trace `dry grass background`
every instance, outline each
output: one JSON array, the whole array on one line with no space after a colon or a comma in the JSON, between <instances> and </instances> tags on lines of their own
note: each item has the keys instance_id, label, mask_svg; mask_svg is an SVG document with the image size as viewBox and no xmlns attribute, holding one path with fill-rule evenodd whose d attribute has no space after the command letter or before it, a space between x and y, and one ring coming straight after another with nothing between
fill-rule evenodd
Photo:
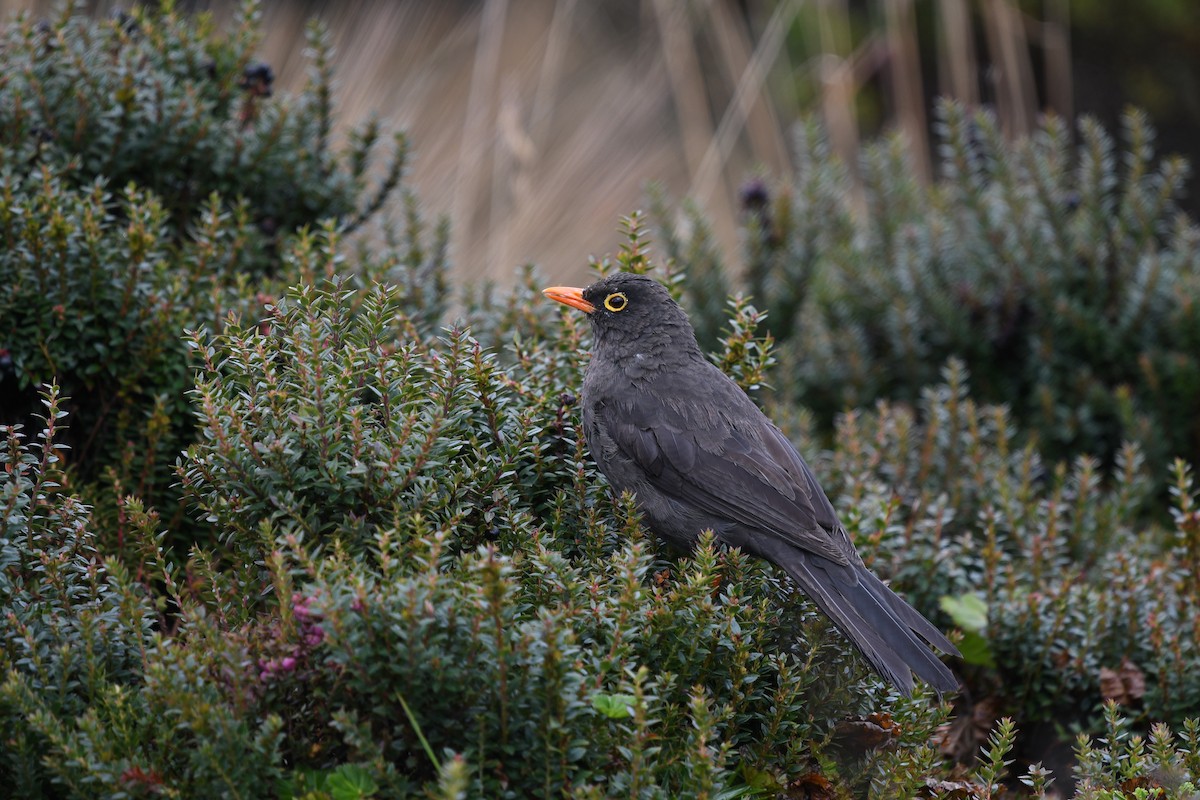
<instances>
[{"instance_id":1,"label":"dry grass background","mask_svg":"<svg viewBox=\"0 0 1200 800\"><path fill-rule=\"evenodd\" d=\"M823 113L842 153L855 152L864 124L872 130L890 122L908 134L916 164L929 174L927 105L933 92L994 104L1009 132L1031 128L1043 105L1071 114L1068 0L1044 0L1044 19L1029 18L1010 0L920 0L936 23L928 34L918 26L917 0L761 0L483 0L477 3L434 0L266 0L261 57L274 68L277 90L297 89L305 80L304 29L309 17L320 17L332 35L338 81L335 98L342 124L354 124L373 112L389 127L408 130L415 154L409 176L427 214L448 214L452 221L452 258L458 278L508 280L519 263L535 262L549 275L563 279L585 276L587 256L615 249L619 217L644 205L647 181L658 181L673 198L690 197L706 211L720 244L729 253L736 251L737 187L756 171L778 176L788 169L788 123L807 110ZM0 12L47 13L54 4L41 0L0 0ZM211 11L219 22L232 16L230 0L196 1L180 7ZM124 5L104 0L83 4L93 14L107 14ZM925 51L937 53L934 69L920 61ZM1037 51L1043 75L1035 76L1031 52ZM1036 76L1043 79L1045 100L1039 104ZM874 111L865 91L874 86Z\"/></svg>"}]
</instances>

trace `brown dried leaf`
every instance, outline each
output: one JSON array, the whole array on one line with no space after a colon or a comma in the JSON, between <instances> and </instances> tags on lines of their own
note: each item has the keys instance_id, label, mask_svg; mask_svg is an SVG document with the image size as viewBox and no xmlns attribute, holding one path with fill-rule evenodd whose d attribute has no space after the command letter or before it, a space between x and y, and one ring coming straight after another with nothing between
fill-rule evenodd
<instances>
[{"instance_id":1,"label":"brown dried leaf","mask_svg":"<svg viewBox=\"0 0 1200 800\"><path fill-rule=\"evenodd\" d=\"M1134 700L1139 700L1144 697L1146 689L1145 674L1140 668L1126 657L1122 661L1119 672L1128 697Z\"/></svg>"},{"instance_id":2,"label":"brown dried leaf","mask_svg":"<svg viewBox=\"0 0 1200 800\"><path fill-rule=\"evenodd\" d=\"M789 784L785 793L786 800L835 800L836 796L833 784L821 774L815 772L806 774Z\"/></svg>"},{"instance_id":3,"label":"brown dried leaf","mask_svg":"<svg viewBox=\"0 0 1200 800\"><path fill-rule=\"evenodd\" d=\"M1120 705L1128 705L1135 701L1140 700L1145 694L1146 689L1144 672L1126 657L1122 661L1118 669L1113 669L1106 667L1101 667L1099 679L1101 696L1105 700L1111 700Z\"/></svg>"},{"instance_id":4,"label":"brown dried leaf","mask_svg":"<svg viewBox=\"0 0 1200 800\"><path fill-rule=\"evenodd\" d=\"M996 697L987 697L973 705L969 713L962 712L940 728L934 740L943 755L960 763L967 763L974 759L979 747L988 737L995 722L1000 716L1000 703Z\"/></svg>"},{"instance_id":5,"label":"brown dried leaf","mask_svg":"<svg viewBox=\"0 0 1200 800\"><path fill-rule=\"evenodd\" d=\"M900 735L899 727L889 714L876 712L864 717L854 717L840 721L835 728L834 737L835 743L840 747L859 754L885 746L895 741Z\"/></svg>"},{"instance_id":6,"label":"brown dried leaf","mask_svg":"<svg viewBox=\"0 0 1200 800\"><path fill-rule=\"evenodd\" d=\"M938 798L938 800L978 800L987 796L984 792L982 787L970 782L961 781L939 780L928 778L925 785L918 793L917 798Z\"/></svg>"},{"instance_id":7,"label":"brown dried leaf","mask_svg":"<svg viewBox=\"0 0 1200 800\"><path fill-rule=\"evenodd\" d=\"M1165 788L1157 781L1150 777L1144 776L1140 776L1125 780L1121 783L1120 788L1123 793L1132 797L1137 789L1147 790L1148 791L1157 789L1161 790ZM1154 797L1154 794L1149 795Z\"/></svg>"},{"instance_id":8,"label":"brown dried leaf","mask_svg":"<svg viewBox=\"0 0 1200 800\"><path fill-rule=\"evenodd\" d=\"M1120 705L1124 705L1127 699L1124 685L1119 674L1114 670L1107 667L1101 667L1099 679L1101 696L1105 701L1111 700Z\"/></svg>"}]
</instances>

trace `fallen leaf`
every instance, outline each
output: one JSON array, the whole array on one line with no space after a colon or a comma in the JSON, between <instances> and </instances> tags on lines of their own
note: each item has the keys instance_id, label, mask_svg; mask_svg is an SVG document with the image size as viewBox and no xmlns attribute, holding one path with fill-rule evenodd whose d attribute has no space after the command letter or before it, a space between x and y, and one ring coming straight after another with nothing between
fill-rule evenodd
<instances>
[{"instance_id":1,"label":"fallen leaf","mask_svg":"<svg viewBox=\"0 0 1200 800\"><path fill-rule=\"evenodd\" d=\"M789 800L835 800L834 786L829 780L819 773L808 773L789 784L784 796Z\"/></svg>"},{"instance_id":2,"label":"fallen leaf","mask_svg":"<svg viewBox=\"0 0 1200 800\"><path fill-rule=\"evenodd\" d=\"M898 726L889 714L876 712L866 716L854 717L840 721L835 727L834 740L839 747L857 754L862 754L889 744L898 739L900 732Z\"/></svg>"},{"instance_id":3,"label":"fallen leaf","mask_svg":"<svg viewBox=\"0 0 1200 800\"><path fill-rule=\"evenodd\" d=\"M1114 670L1107 667L1102 667L1100 671L1099 681L1101 695L1104 700L1112 700L1119 704L1124 704L1126 697L1125 689L1119 674Z\"/></svg>"},{"instance_id":4,"label":"fallen leaf","mask_svg":"<svg viewBox=\"0 0 1200 800\"><path fill-rule=\"evenodd\" d=\"M1101 668L1099 677L1100 691L1102 698L1107 701L1111 700L1119 705L1129 705L1135 701L1140 700L1145 694L1146 689L1144 672L1126 657L1117 669L1106 667Z\"/></svg>"},{"instance_id":5,"label":"fallen leaf","mask_svg":"<svg viewBox=\"0 0 1200 800\"><path fill-rule=\"evenodd\" d=\"M1155 796L1152 790L1161 790L1165 788L1158 782L1149 777L1143 776L1127 779L1121 783L1120 788L1122 792L1129 796L1136 796L1136 790L1140 789L1144 792L1151 791L1150 797Z\"/></svg>"},{"instance_id":6,"label":"fallen leaf","mask_svg":"<svg viewBox=\"0 0 1200 800\"><path fill-rule=\"evenodd\" d=\"M925 785L917 794L917 798L936 798L940 800L974 800L988 796L983 792L983 788L973 783L962 781L939 780L928 778Z\"/></svg>"},{"instance_id":7,"label":"fallen leaf","mask_svg":"<svg viewBox=\"0 0 1200 800\"><path fill-rule=\"evenodd\" d=\"M1127 694L1132 700L1139 700L1143 698L1146 690L1145 675L1143 671L1126 657L1122 661L1119 672Z\"/></svg>"},{"instance_id":8,"label":"fallen leaf","mask_svg":"<svg viewBox=\"0 0 1200 800\"><path fill-rule=\"evenodd\" d=\"M987 697L974 704L968 713L964 710L959 713L949 722L940 727L934 741L943 755L961 763L967 763L974 760L980 746L988 738L996 720L1001 716L999 700L994 697Z\"/></svg>"}]
</instances>

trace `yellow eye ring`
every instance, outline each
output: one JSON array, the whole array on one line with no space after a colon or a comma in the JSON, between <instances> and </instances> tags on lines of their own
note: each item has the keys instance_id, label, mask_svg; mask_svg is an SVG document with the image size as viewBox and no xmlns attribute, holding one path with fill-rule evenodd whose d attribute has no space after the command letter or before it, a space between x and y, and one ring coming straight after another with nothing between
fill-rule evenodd
<instances>
[{"instance_id":1,"label":"yellow eye ring","mask_svg":"<svg viewBox=\"0 0 1200 800\"><path fill-rule=\"evenodd\" d=\"M613 312L618 312L624 310L628 303L626 295L620 292L616 292L609 295L605 298L604 303L605 308Z\"/></svg>"}]
</instances>

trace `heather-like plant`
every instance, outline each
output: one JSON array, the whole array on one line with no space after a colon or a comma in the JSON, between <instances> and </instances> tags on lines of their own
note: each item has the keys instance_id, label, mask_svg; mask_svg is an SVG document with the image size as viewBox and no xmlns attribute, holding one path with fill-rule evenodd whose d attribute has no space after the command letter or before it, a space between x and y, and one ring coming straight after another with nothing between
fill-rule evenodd
<instances>
[{"instance_id":1,"label":"heather-like plant","mask_svg":"<svg viewBox=\"0 0 1200 800\"><path fill-rule=\"evenodd\" d=\"M732 797L824 792L831 797L994 796L1007 779L1045 788L1050 777L1038 765L1007 767L1023 747L1015 727L999 726L990 742L960 735L927 700L892 696L815 610L766 564L705 542L689 557L667 551L642 531L629 498L611 498L578 439L573 397L588 336L576 316L551 317L509 339L503 360L477 347L464 332L421 333L408 317L404 290L328 284L298 288L272 306L266 320L191 338L204 366L195 393L202 435L178 467L192 503L213 529L214 548L173 555L162 550L161 523L134 501L123 503L136 571L111 558L81 571L101 583L115 622L126 661L56 695L37 691L24 661L9 661L0 701L3 723L23 741L12 762L32 797L175 793L187 796L563 796ZM846 416L836 449L811 457L871 565L932 614L943 598L978 592L987 614L979 627L955 612L999 666L990 667L969 650L964 673L971 691L1031 723L1045 711L1035 700L1052 695L1057 716L1085 725L1108 691L1086 671L1125 652L1145 677L1146 693L1119 699L1133 726L1183 712L1158 691L1166 682L1154 661L1142 659L1136 624L1097 636L1071 622L1033 634L1025 618L1031 578L1060 610L1073 587L1127 582L1131 615L1144 613L1156 532L1129 528L1129 518L1147 485L1132 453L1121 493L1103 489L1085 463L1047 477L1034 450L1014 447L1003 411L976 406L964 393L965 376L951 369L945 386L927 392L923 424L901 406ZM743 308L719 357L754 379L763 346ZM1145 545L1096 575L1072 572L1067 554L1087 560L1133 539ZM88 652L88 636L57 624L42 635L50 650ZM970 774L945 772L942 761L956 736L968 755L982 747L982 761ZM1186 626L1163 621L1161 654L1172 670ZM64 493L48 492L39 507L73 509L81 531L89 524L86 509ZM318 238L294 255L303 264L322 263L331 244ZM470 314L509 314L520 302L472 308ZM27 484L41 474L36 455L25 457ZM1180 770L1196 757L1184 739L1178 746ZM772 410L795 434L805 420ZM28 552L53 554L53 543L34 539ZM1006 638L1024 633L1019 653L1007 653ZM1139 761L1128 773L1147 778L1153 768ZM19 519L12 540L27 541Z\"/></svg>"},{"instance_id":2,"label":"heather-like plant","mask_svg":"<svg viewBox=\"0 0 1200 800\"><path fill-rule=\"evenodd\" d=\"M211 205L184 251L171 252L163 208L155 197L133 186L114 198L98 182L86 190L71 188L61 174L47 167L28 175L0 174L0 235L7 244L0 252L0 334L10 366L0 377L0 413L6 421L31 423L39 386L55 379L67 396L73 423L63 441L71 446L70 462L76 481L109 481L144 497L159 500L170 479L170 467L190 428L186 389L191 383L181 332L183 320L217 319L227 307L245 304L228 287L238 285L239 237L246 220L226 215Z\"/></svg>"},{"instance_id":3,"label":"heather-like plant","mask_svg":"<svg viewBox=\"0 0 1200 800\"><path fill-rule=\"evenodd\" d=\"M778 190L766 181L754 181L743 190L744 226L739 288L767 315L767 328L781 344L774 382L782 394L813 410L825 431L837 413L885 398L915 403L949 357L960 359L970 372L973 397L1009 406L1016 423L1035 434L1043 451L1055 459L1089 452L1109 464L1126 439L1138 440L1156 470L1174 455L1200 460L1200 429L1192 412L1200 383L1200 242L1195 225L1176 207L1189 169L1179 158L1155 159L1153 130L1141 113L1125 115L1119 142L1093 120L1080 121L1076 146L1069 125L1052 117L1031 137L1008 143L991 115L946 102L942 106L939 180L930 187L918 182L899 137L868 145L857 161L858 186L831 150L821 127L811 121L798 129L796 177ZM695 210L686 237L675 234L665 201L656 202L666 252L689 275L687 300L698 311L701 339L713 343L721 318L712 312L729 291L729 279Z\"/></svg>"},{"instance_id":4,"label":"heather-like plant","mask_svg":"<svg viewBox=\"0 0 1200 800\"><path fill-rule=\"evenodd\" d=\"M1105 726L1103 738L1093 741L1082 735L1076 745L1078 787L1077 800L1149 800L1153 798L1164 800L1190 800L1197 795L1197 777L1200 773L1200 720L1186 720L1180 733L1174 733L1166 725L1158 724L1152 727L1148 736L1134 733L1127 719L1121 715L1114 702L1105 707Z\"/></svg>"},{"instance_id":5,"label":"heather-like plant","mask_svg":"<svg viewBox=\"0 0 1200 800\"><path fill-rule=\"evenodd\" d=\"M271 277L312 280L294 270L283 241L304 226L353 227L372 215L396 189L406 154L403 139L378 188L370 191L367 175L380 135L373 123L353 134L341 152L329 144L332 115L328 48L319 29L311 30L314 70L310 84L296 97L272 98L270 69L251 60L258 38L256 4L247 3L230 35L218 36L207 18L187 18L167 7L97 22L69 8L50 23L21 18L0 29L6 72L0 83L0 352L0 421L32 424L41 385L57 380L70 404L71 478L93 502L106 535L121 541L118 499L130 491L163 510L177 532L183 519L172 484L172 460L191 439L191 419L186 393L191 386L184 329L219 326L229 311L255 314L280 288ZM374 274L439 279L444 265L444 234L424 253L422 223L410 201L405 227ZM326 264L330 273L341 257L333 253Z\"/></svg>"},{"instance_id":6,"label":"heather-like plant","mask_svg":"<svg viewBox=\"0 0 1200 800\"><path fill-rule=\"evenodd\" d=\"M581 374L582 324L570 317L549 326L551 335L513 338L503 366L457 330L428 340L407 320L398 291L376 289L356 306L346 288L301 288L273 308L266 323L193 340L206 366L197 388L201 437L181 466L181 479L198 509L217 529L231 561L260 567L241 573L239 598L270 588L288 601L278 638L266 645L259 676L274 708L286 709L285 730L302 732L354 763L387 763L373 779L398 791L437 780L443 760L464 758L473 792L491 796L546 796L588 789L648 792L653 796L698 796L752 781L737 764L754 765L754 780L780 786L809 772L839 769L830 743L838 719L869 712L868 697L904 719L902 740L924 742L936 721L925 705L890 699L804 600L784 590L766 566L708 546L679 564L642 533L627 500L614 503L581 447L573 405ZM333 730L352 722L368 749L340 744ZM871 776L869 761L841 776L848 784ZM310 739L285 745L298 755L311 749Z\"/></svg>"},{"instance_id":7,"label":"heather-like plant","mask_svg":"<svg viewBox=\"0 0 1200 800\"><path fill-rule=\"evenodd\" d=\"M110 571L95 546L88 507L61 489L64 448L55 438L65 415L56 386L45 395L45 424L33 443L19 426L0 428L3 438L0 451L0 741L0 782L18 797L38 797L46 782L41 762L45 741L36 733L37 721L70 721L86 713L93 704L137 679L154 614L133 588L130 575L122 569Z\"/></svg>"},{"instance_id":8,"label":"heather-like plant","mask_svg":"<svg viewBox=\"0 0 1200 800\"><path fill-rule=\"evenodd\" d=\"M1060 730L1049 738L1064 742L1075 731L1100 732L1105 701L1114 701L1144 731L1153 721L1182 726L1200 704L1200 652L1196 621L1200 616L1200 584L1196 571L1195 487L1183 462L1175 463L1173 523L1146 523L1141 507L1154 496L1154 484L1137 446L1123 447L1112 470L1102 471L1092 458L1047 466L1032 445L1022 445L1005 408L980 405L966 393L967 377L960 364L952 363L945 372L945 384L927 390L917 408L882 402L874 409L841 416L834 448L815 465L871 568L891 578L924 613L963 630L964 676L977 715L1009 714L1025 729ZM946 751L961 756L971 750L982 733L963 705L959 720L943 742ZM1045 753L1018 739L1018 752L1028 761L1040 760ZM807 428L802 417L792 430Z\"/></svg>"},{"instance_id":9,"label":"heather-like plant","mask_svg":"<svg viewBox=\"0 0 1200 800\"><path fill-rule=\"evenodd\" d=\"M404 164L404 139L376 192L368 197L368 173L381 132L373 121L352 133L343 151L332 147L333 108L331 55L325 33L315 24L308 29L312 65L310 81L299 95L275 98L272 67L253 58L261 39L259 3L243 2L228 34L218 34L209 15L180 15L169 1L152 10L135 6L131 12L97 22L68 3L54 20L36 21L27 15L5 25L2 33L7 75L0 85L0 143L6 163L64 171L76 186L86 186L101 176L112 186L134 185L161 198L173 242L182 241L216 193L228 209L240 202L250 222L245 233L243 270L259 274L277 272L280 236L327 218L354 225L379 208L397 183Z\"/></svg>"},{"instance_id":10,"label":"heather-like plant","mask_svg":"<svg viewBox=\"0 0 1200 800\"><path fill-rule=\"evenodd\" d=\"M1079 797L1190 797L1199 771L1200 514L1190 467L1170 466L1171 515L1142 513L1161 492L1161 452L1188 452L1183 400L1195 380L1194 230L1171 210L1182 173L1174 161L1154 173L1147 127L1131 115L1123 166L1102 131L1087 122L1077 150L1057 123L1017 146L1001 143L989 120L946 108L945 178L930 190L913 181L894 141L867 151L858 199L813 127L803 129L795 190L772 199L767 183L746 187L746 295L732 297L699 216L691 238L666 240L678 263L661 274L693 309L711 356L778 419L809 459L870 566L962 641L964 692L955 710L891 694L817 611L768 565L704 539L692 554L672 553L642 530L631 497L613 497L589 458L578 427L577 395L590 338L584 320L546 306L529 271L510 292L484 286L455 297L446 280L446 222L429 232L394 165L369 197L364 178L377 131L368 125L340 156L330 148L329 58L314 30L314 81L299 98L271 99L269 68L252 62L256 9L250 4L227 39L167 8L94 24L66 12L47 26L21 21L2 34L13 67L0 81L0 412L24 428L3 428L0 481L0 783L23 797L874 797L994 797L1023 785L1036 798L1073 785L1045 738L1074 742ZM398 190L405 214L379 245L347 247L342 236ZM652 270L636 216L626 249L596 269ZM37 389L55 375L72 401ZM163 490L177 481L190 520ZM1083 446L1105 457L1051 460ZM464 322L438 328L453 306Z\"/></svg>"}]
</instances>

